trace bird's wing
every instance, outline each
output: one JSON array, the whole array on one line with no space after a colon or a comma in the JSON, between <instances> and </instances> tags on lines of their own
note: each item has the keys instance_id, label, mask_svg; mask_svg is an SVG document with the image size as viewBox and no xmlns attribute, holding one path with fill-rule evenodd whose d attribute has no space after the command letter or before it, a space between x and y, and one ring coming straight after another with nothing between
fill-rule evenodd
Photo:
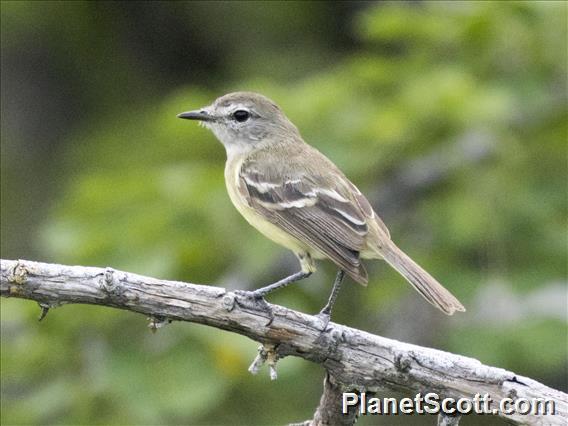
<instances>
[{"instance_id":1,"label":"bird's wing","mask_svg":"<svg viewBox=\"0 0 568 426\"><path fill-rule=\"evenodd\" d=\"M239 172L239 189L249 205L269 221L287 232L297 239L316 249L327 256L354 279L364 285L367 281L367 275L359 257L359 252L366 247L365 239L368 231L367 218L372 216L372 208L360 193L329 160L318 153L325 161L327 167L313 169L313 163L308 159L288 158L286 164L273 164L262 159L252 159L243 163ZM362 206L358 199L360 195L366 204Z\"/></svg>"}]
</instances>

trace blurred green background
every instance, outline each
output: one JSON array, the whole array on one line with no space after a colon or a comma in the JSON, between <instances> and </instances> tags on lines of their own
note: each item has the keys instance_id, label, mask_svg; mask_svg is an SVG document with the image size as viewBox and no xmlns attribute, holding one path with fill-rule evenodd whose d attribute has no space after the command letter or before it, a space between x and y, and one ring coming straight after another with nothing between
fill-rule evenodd
<instances>
[{"instance_id":1,"label":"blurred green background","mask_svg":"<svg viewBox=\"0 0 568 426\"><path fill-rule=\"evenodd\" d=\"M447 318L425 302L384 262L368 263L370 286L345 285L335 308L335 321L395 339L464 354L567 391L566 195L567 113L566 62L567 4L563 2L51 2L1 1L1 258L111 267L156 277L237 288L261 287L298 269L295 258L250 227L231 206L223 183L224 149L207 130L175 117L177 113L205 105L228 91L253 89L277 101L307 140L330 157L368 196L389 227L395 241L457 295L469 311ZM256 377L246 372L258 345L242 337L187 323L174 323L152 335L143 316L92 306L66 306L52 311L43 323L37 324L38 306L27 301L1 300L1 424L280 424L310 418L320 398L324 370L299 358L279 361L279 380L271 383L266 372ZM270 301L306 312L317 312L326 300L334 274L333 266L322 263L318 274L270 297ZM359 424L433 424L433 418L363 418ZM495 419L467 417L462 424L503 424Z\"/></svg>"}]
</instances>

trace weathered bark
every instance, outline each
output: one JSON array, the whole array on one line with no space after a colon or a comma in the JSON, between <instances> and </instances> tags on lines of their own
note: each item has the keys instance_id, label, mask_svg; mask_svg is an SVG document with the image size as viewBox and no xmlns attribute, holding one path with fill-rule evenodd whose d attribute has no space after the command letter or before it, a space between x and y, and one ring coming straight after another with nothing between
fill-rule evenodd
<instances>
[{"instance_id":1,"label":"weathered bark","mask_svg":"<svg viewBox=\"0 0 568 426\"><path fill-rule=\"evenodd\" d=\"M271 304L273 317L259 306L247 302L245 298L222 288L156 279L106 268L67 266L26 261L1 260L0 296L35 300L45 309L68 303L80 303L101 305L134 311L153 317L156 328L169 320L189 321L208 325L247 336L269 348L264 358L273 366L276 359L291 355L321 364L327 370L332 382L325 385L323 398L312 422L318 419L337 419L337 395L342 391L363 390L387 396L391 393L413 395L417 393L435 392L442 397L471 398L477 393L491 395L494 401L506 398L551 398L555 404L555 415L519 414L496 413L512 424L566 424L568 420L568 395L533 380L502 369L483 365L477 360L437 350L399 342L333 323L324 330L318 318Z\"/></svg>"}]
</instances>

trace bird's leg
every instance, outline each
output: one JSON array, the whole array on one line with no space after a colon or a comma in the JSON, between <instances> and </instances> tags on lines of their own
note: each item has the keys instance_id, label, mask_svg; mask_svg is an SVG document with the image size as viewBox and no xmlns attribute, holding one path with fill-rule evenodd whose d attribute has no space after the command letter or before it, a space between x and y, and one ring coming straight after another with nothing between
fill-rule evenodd
<instances>
[{"instance_id":1,"label":"bird's leg","mask_svg":"<svg viewBox=\"0 0 568 426\"><path fill-rule=\"evenodd\" d=\"M317 316L324 322L324 330L326 329L331 317L332 308L337 298L345 273L344 271L340 269L337 274L333 286L332 291L329 298L327 303L320 312Z\"/></svg>"},{"instance_id":2,"label":"bird's leg","mask_svg":"<svg viewBox=\"0 0 568 426\"><path fill-rule=\"evenodd\" d=\"M261 309L269 314L269 321L267 325L270 325L274 317L271 309L263 298L268 294L280 288L282 288L292 283L303 279L311 275L313 273L311 272L300 271L274 283L253 291L238 291L237 293L249 299L255 304L257 308Z\"/></svg>"},{"instance_id":3,"label":"bird's leg","mask_svg":"<svg viewBox=\"0 0 568 426\"><path fill-rule=\"evenodd\" d=\"M268 294L280 288L282 288L294 282L296 282L308 277L313 273L311 272L300 271L274 283L261 288L251 292L255 298L263 298Z\"/></svg>"}]
</instances>

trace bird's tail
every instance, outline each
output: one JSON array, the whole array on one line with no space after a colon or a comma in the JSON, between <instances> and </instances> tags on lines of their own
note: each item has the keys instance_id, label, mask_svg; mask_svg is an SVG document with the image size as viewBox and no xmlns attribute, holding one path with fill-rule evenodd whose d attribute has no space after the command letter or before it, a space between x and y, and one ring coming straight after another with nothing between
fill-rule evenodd
<instances>
[{"instance_id":1,"label":"bird's tail","mask_svg":"<svg viewBox=\"0 0 568 426\"><path fill-rule=\"evenodd\" d=\"M448 315L452 315L456 311L464 312L466 308L445 288L435 279L416 263L393 243L389 241L380 250L382 257L408 281L427 301Z\"/></svg>"}]
</instances>

